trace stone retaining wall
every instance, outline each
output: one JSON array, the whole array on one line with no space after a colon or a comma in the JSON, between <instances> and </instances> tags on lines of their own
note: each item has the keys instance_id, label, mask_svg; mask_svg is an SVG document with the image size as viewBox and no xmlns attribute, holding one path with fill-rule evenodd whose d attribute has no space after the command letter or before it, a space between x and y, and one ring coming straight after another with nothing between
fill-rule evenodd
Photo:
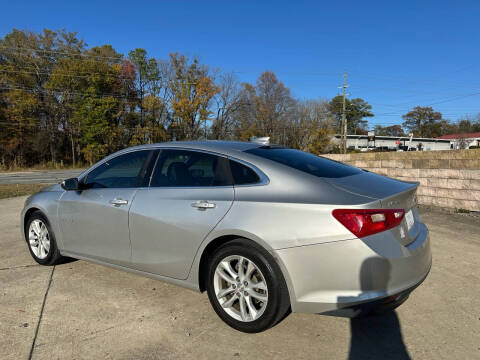
<instances>
[{"instance_id":1,"label":"stone retaining wall","mask_svg":"<svg viewBox=\"0 0 480 360\"><path fill-rule=\"evenodd\" d=\"M480 211L480 149L471 149L469 150L427 151L417 152L377 152L346 154L328 154L323 156L377 173L402 180L421 182L417 193L419 204L454 209L463 209L473 211Z\"/></svg>"}]
</instances>

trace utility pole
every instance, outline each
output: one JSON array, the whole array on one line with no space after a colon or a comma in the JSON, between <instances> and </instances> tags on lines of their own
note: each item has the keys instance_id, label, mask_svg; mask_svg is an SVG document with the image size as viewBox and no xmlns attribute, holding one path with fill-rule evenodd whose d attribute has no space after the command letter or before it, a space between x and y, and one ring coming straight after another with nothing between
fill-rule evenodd
<instances>
[{"instance_id":1,"label":"utility pole","mask_svg":"<svg viewBox=\"0 0 480 360\"><path fill-rule=\"evenodd\" d=\"M343 78L343 94L342 115L342 121L341 125L342 137L342 149L344 154L346 154L347 145L347 130L346 109L346 97L347 95L346 90L348 86L346 82L347 77L347 73L345 72L344 71Z\"/></svg>"}]
</instances>

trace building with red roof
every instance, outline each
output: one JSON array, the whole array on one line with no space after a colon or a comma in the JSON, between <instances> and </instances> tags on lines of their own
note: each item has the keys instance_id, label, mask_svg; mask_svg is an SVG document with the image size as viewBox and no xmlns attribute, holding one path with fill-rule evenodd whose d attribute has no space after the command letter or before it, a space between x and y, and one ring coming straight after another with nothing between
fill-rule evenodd
<instances>
[{"instance_id":1,"label":"building with red roof","mask_svg":"<svg viewBox=\"0 0 480 360\"><path fill-rule=\"evenodd\" d=\"M474 147L480 147L480 132L475 132L473 133L449 134L438 137L435 139L450 140L451 142L451 149L468 149Z\"/></svg>"}]
</instances>

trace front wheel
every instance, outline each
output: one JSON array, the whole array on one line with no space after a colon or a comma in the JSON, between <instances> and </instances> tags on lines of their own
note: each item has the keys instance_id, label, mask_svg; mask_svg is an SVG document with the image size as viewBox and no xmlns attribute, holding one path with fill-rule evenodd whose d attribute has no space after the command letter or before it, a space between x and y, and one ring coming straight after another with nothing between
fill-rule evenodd
<instances>
[{"instance_id":1,"label":"front wheel","mask_svg":"<svg viewBox=\"0 0 480 360\"><path fill-rule=\"evenodd\" d=\"M209 299L214 309L221 319L232 327L240 331L251 333L263 331L273 326L285 317L290 307L288 292L284 278L278 265L267 251L251 241L244 239L239 239L223 245L211 256L208 269L207 288Z\"/></svg>"},{"instance_id":2,"label":"front wheel","mask_svg":"<svg viewBox=\"0 0 480 360\"><path fill-rule=\"evenodd\" d=\"M34 211L25 223L25 231L26 241L31 255L36 262L42 265L54 265L59 263L64 259L61 255L57 246L54 234L47 219L43 213L39 211Z\"/></svg>"}]
</instances>

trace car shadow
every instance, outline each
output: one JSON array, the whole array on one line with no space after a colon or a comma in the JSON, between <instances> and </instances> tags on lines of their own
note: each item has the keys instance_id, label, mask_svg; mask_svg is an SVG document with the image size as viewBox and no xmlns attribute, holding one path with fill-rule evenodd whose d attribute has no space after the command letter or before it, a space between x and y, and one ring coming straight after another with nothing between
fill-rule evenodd
<instances>
[{"instance_id":1,"label":"car shadow","mask_svg":"<svg viewBox=\"0 0 480 360\"><path fill-rule=\"evenodd\" d=\"M351 334L351 339L348 360L378 359L403 360L411 358L403 341L399 319L395 311L391 311L382 315L377 315L361 318L354 318L350 320Z\"/></svg>"},{"instance_id":2,"label":"car shadow","mask_svg":"<svg viewBox=\"0 0 480 360\"><path fill-rule=\"evenodd\" d=\"M78 261L79 260L74 258L62 256L62 258L58 261L56 265L68 264L69 263Z\"/></svg>"},{"instance_id":3,"label":"car shadow","mask_svg":"<svg viewBox=\"0 0 480 360\"><path fill-rule=\"evenodd\" d=\"M385 313L351 318L350 321L351 339L348 360L362 360L367 359L374 360L379 359L400 360L411 359L403 339L400 322L396 312L392 310ZM389 262L385 259L378 257L373 257L363 261L360 272L360 281L362 292L385 288L387 287L390 276L391 267ZM361 310L366 310L364 305ZM367 312L373 310L367 308Z\"/></svg>"}]
</instances>

